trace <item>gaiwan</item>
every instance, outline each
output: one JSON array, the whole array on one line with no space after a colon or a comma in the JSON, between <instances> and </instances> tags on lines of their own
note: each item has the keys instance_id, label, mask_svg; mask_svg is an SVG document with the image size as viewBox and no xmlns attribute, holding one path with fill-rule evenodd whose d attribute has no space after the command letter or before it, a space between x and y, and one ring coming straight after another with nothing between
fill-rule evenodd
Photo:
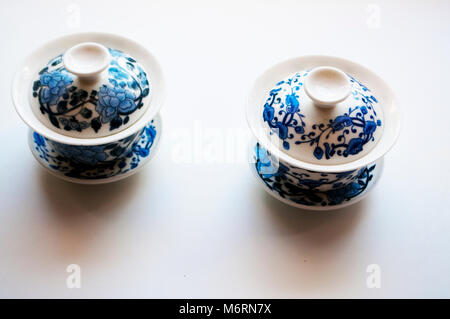
<instances>
[{"instance_id":1,"label":"gaiwan","mask_svg":"<svg viewBox=\"0 0 450 319\"><path fill-rule=\"evenodd\" d=\"M312 210L325 210L339 208L355 203L363 198L374 186L381 176L383 164L383 157L397 139L400 129L400 114L397 102L392 91L382 79L372 72L359 64L344 59L328 56L304 56L285 61L265 71L256 81L249 95L247 111L247 120L255 138L250 151L252 160L251 168L258 180L270 194L289 205Z\"/></svg>"},{"instance_id":2,"label":"gaiwan","mask_svg":"<svg viewBox=\"0 0 450 319\"><path fill-rule=\"evenodd\" d=\"M77 183L94 184L113 182L132 175L150 161L157 149L162 131L162 122L159 112L164 100L164 81L161 68L157 60L145 47L130 39L118 35L103 33L75 33L47 42L28 56L24 61L14 79L12 89L13 102L19 115L29 127L28 142L31 152L39 163L49 172L63 179Z\"/></svg>"}]
</instances>

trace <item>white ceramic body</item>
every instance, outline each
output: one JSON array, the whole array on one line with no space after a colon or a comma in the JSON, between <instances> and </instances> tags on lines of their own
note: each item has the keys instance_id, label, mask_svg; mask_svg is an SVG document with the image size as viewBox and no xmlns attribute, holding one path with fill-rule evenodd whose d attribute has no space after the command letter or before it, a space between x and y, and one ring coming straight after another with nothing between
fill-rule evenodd
<instances>
[{"instance_id":1,"label":"white ceramic body","mask_svg":"<svg viewBox=\"0 0 450 319\"><path fill-rule=\"evenodd\" d=\"M281 175L292 183L303 190L309 190L322 192L346 186L354 182L359 177L360 171L366 167L364 167L352 170L341 172L331 172L323 173L325 172L307 170L300 167L293 166L287 162L282 160L271 153L267 151L267 158L272 164L264 171L269 174L277 174Z\"/></svg>"},{"instance_id":2,"label":"white ceramic body","mask_svg":"<svg viewBox=\"0 0 450 319\"><path fill-rule=\"evenodd\" d=\"M46 165L52 169L76 169L68 179L74 181L83 180L83 178L89 178L90 170L108 169L111 176L105 175L102 182L107 182L122 178L130 175L132 169L137 167L138 163L125 162L125 157L131 157L133 153L146 157L157 142L161 133L160 119L158 114L164 100L165 90L164 80L161 68L153 55L137 43L127 38L107 33L76 33L51 41L28 56L13 81L12 90L12 97L16 110L25 123L30 127L33 146L33 154L44 160L41 164ZM103 137L93 138L72 137L61 134L47 126L36 117L29 102L29 92L35 71L47 62L49 57L53 57L61 53L61 47L68 48L83 42L99 42L107 47L111 47L128 53L138 59L152 79L152 98L140 117L133 125L117 133ZM143 136L149 142L145 145L139 145ZM157 129L152 125L153 121L158 121ZM112 169L118 167L121 175L117 177L117 170ZM122 171L125 168L130 171L126 174ZM121 166L125 165L134 166L133 168Z\"/></svg>"},{"instance_id":3,"label":"white ceramic body","mask_svg":"<svg viewBox=\"0 0 450 319\"><path fill-rule=\"evenodd\" d=\"M57 155L67 158L73 162L82 165L95 166L104 164L121 159L127 155L132 149L136 142L139 138L142 131L141 129L140 131L136 132L125 138L105 144L93 145L87 146L64 144L60 143L44 137L45 141L55 150Z\"/></svg>"},{"instance_id":4,"label":"white ceramic body","mask_svg":"<svg viewBox=\"0 0 450 319\"><path fill-rule=\"evenodd\" d=\"M143 129L125 138L108 144L85 146L62 144L51 140L42 136L30 129L28 141L32 153L40 164L52 174L67 181L84 184L99 184L113 182L122 179L135 173L145 165L155 154L158 148L160 139L162 135L162 122L159 113L155 118L148 123Z\"/></svg>"},{"instance_id":5,"label":"white ceramic body","mask_svg":"<svg viewBox=\"0 0 450 319\"><path fill-rule=\"evenodd\" d=\"M77 33L58 38L49 42L44 46L34 51L26 58L19 71L14 78L12 88L12 96L15 107L19 115L32 130L53 141L63 144L85 146L101 145L117 141L125 138L139 131L157 115L163 103L165 95L165 87L164 80L161 68L155 57L147 50L136 42L127 38L121 36L105 33ZM60 133L41 122L35 115L30 105L29 99L32 82L36 72L44 65L48 62L49 58L56 56L61 53L61 48L70 48L79 43L94 42L102 43L104 46L114 48L123 51L136 58L146 71L148 76L151 80L152 89L151 98L148 104L134 124L117 133L103 137L94 138L90 135L89 138L79 137L71 137Z\"/></svg>"},{"instance_id":6,"label":"white ceramic body","mask_svg":"<svg viewBox=\"0 0 450 319\"><path fill-rule=\"evenodd\" d=\"M308 189L316 191L327 191L331 189L345 187L353 183L358 176L360 171L379 161L394 144L399 134L401 121L399 107L393 92L383 80L371 71L358 64L341 58L326 56L304 56L291 59L280 63L267 70L257 78L248 98L247 111L247 121L257 141L263 149L268 151L268 155L273 167L280 172L288 171L297 186L302 189ZM290 156L281 150L281 146L277 138L271 139L266 130L261 116L266 96L278 81L300 70L311 69L324 65L335 67L357 78L367 85L378 98L384 115L384 131L379 141L369 153L354 161L342 164L332 165L322 165L301 161Z\"/></svg>"},{"instance_id":7,"label":"white ceramic body","mask_svg":"<svg viewBox=\"0 0 450 319\"><path fill-rule=\"evenodd\" d=\"M383 169L383 158L368 166L354 171L339 173L337 174L312 172L294 168L288 167L281 163L277 163L267 150L262 147L259 143L254 140L250 143L249 153L251 157L250 168L256 178L267 192L274 197L289 205L304 209L318 211L324 211L338 209L356 203L366 196L370 192L380 179Z\"/></svg>"}]
</instances>

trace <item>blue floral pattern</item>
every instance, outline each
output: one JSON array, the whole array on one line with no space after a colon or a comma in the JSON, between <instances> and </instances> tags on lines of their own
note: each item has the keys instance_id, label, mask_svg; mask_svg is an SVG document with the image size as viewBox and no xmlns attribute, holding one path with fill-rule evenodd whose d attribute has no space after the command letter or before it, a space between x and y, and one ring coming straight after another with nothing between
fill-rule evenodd
<instances>
[{"instance_id":1,"label":"blue floral pattern","mask_svg":"<svg viewBox=\"0 0 450 319\"><path fill-rule=\"evenodd\" d=\"M153 121L138 133L117 142L96 146L75 146L57 143L46 138L36 132L32 132L33 152L47 167L66 176L81 179L104 179L129 172L137 168L140 164L142 160L150 155L152 147L156 141L157 131L156 123Z\"/></svg>"},{"instance_id":2,"label":"blue floral pattern","mask_svg":"<svg viewBox=\"0 0 450 319\"><path fill-rule=\"evenodd\" d=\"M40 77L40 83L42 84L43 88L41 92L41 99L43 103L46 103L51 105L55 105L59 98L66 96L68 92L67 88L73 81L73 77L69 73L64 70L59 71L50 72L44 72Z\"/></svg>"},{"instance_id":3,"label":"blue floral pattern","mask_svg":"<svg viewBox=\"0 0 450 319\"><path fill-rule=\"evenodd\" d=\"M60 144L58 143L56 148L59 153L63 156L74 161L84 164L89 165L95 165L106 160L108 156L105 151L105 146L76 146L64 144Z\"/></svg>"},{"instance_id":4,"label":"blue floral pattern","mask_svg":"<svg viewBox=\"0 0 450 319\"><path fill-rule=\"evenodd\" d=\"M277 134L282 141L282 145L285 150L289 150L292 142L296 145L306 144L310 146L311 151L316 159L329 159L336 155L346 157L360 153L369 141L374 141L374 133L378 127L382 125L381 121L378 117L373 104L378 102L367 87L353 77L348 75L353 87L352 93L353 99L357 102L357 106L348 108L348 112L331 119L326 123L315 123L311 125L311 131L306 131L305 115L301 113L299 93L303 85L303 78L307 76L309 71L294 74L286 80L278 82L270 92L263 109L263 120L269 125L271 134ZM336 135L338 143L331 143L327 141L331 135ZM358 133L356 137L348 138L350 134ZM279 96L283 91L285 95L284 99ZM278 112L274 111L277 107Z\"/></svg>"},{"instance_id":5,"label":"blue floral pattern","mask_svg":"<svg viewBox=\"0 0 450 319\"><path fill-rule=\"evenodd\" d=\"M258 143L255 145L253 157L255 169L259 177L268 189L283 198L298 204L309 206L333 206L341 204L354 198L363 193L367 188L373 177L372 173L376 166L376 164L371 165L358 170L339 173L329 173L325 174L319 173L320 178L311 178L310 172L302 174L297 174L287 165L280 163L274 166L270 153ZM318 190L319 185L330 184L328 190L322 191Z\"/></svg>"},{"instance_id":6,"label":"blue floral pattern","mask_svg":"<svg viewBox=\"0 0 450 319\"><path fill-rule=\"evenodd\" d=\"M135 96L134 92L126 90L121 87L115 87L104 85L99 89L99 97L98 102L96 106L96 110L101 116L102 123L106 123L110 122L120 114L124 115L132 113L136 108L137 106L134 100Z\"/></svg>"},{"instance_id":7,"label":"blue floral pattern","mask_svg":"<svg viewBox=\"0 0 450 319\"><path fill-rule=\"evenodd\" d=\"M74 85L74 77L63 67L62 54L51 60L44 69L39 72L39 78L33 84L33 97L38 99L41 113L46 114L54 127L68 131L75 130L79 132L89 128L97 132L103 125L108 124L110 131L116 130L123 125L128 123L130 114L143 107L143 99L149 95L150 91L149 83L146 72L132 57L120 51L108 48L112 57L108 72L108 83L95 90L88 92Z\"/></svg>"}]
</instances>

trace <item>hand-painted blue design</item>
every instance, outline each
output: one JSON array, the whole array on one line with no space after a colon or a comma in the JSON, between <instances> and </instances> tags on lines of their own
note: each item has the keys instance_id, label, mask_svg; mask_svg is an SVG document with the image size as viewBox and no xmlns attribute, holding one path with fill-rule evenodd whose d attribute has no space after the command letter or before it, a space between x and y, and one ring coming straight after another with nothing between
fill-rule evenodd
<instances>
[{"instance_id":1,"label":"hand-painted blue design","mask_svg":"<svg viewBox=\"0 0 450 319\"><path fill-rule=\"evenodd\" d=\"M149 156L157 135L157 131L153 121L138 133L117 142L96 146L77 146L62 144L49 140L33 131L33 138L35 153L43 160L49 168L62 173L66 176L70 177L86 179L102 179L126 173L137 168L143 159Z\"/></svg>"},{"instance_id":2,"label":"hand-painted blue design","mask_svg":"<svg viewBox=\"0 0 450 319\"><path fill-rule=\"evenodd\" d=\"M108 156L105 152L105 146L76 146L64 144L59 144L56 148L59 153L63 156L74 161L84 164L89 165L95 165L101 162L106 160Z\"/></svg>"},{"instance_id":3,"label":"hand-painted blue design","mask_svg":"<svg viewBox=\"0 0 450 319\"><path fill-rule=\"evenodd\" d=\"M40 154L39 156L44 160L48 162L50 157L51 157L47 149L47 146L46 139L42 136L35 132L33 132L33 136L34 144L36 151Z\"/></svg>"},{"instance_id":4,"label":"hand-painted blue design","mask_svg":"<svg viewBox=\"0 0 450 319\"><path fill-rule=\"evenodd\" d=\"M360 172L356 170L352 170L341 173L320 173L293 167L280 161L276 161L276 159L271 156L270 152L261 147L257 144L255 151L259 159L257 166L257 171L263 173L266 177L270 177L271 174L279 176L291 182L304 189L311 190L322 190L340 187L356 179ZM272 162L275 160L276 163Z\"/></svg>"},{"instance_id":5,"label":"hand-painted blue design","mask_svg":"<svg viewBox=\"0 0 450 319\"><path fill-rule=\"evenodd\" d=\"M44 147L46 146L45 139L44 137L35 132L34 131L33 136L36 146L40 147Z\"/></svg>"},{"instance_id":6,"label":"hand-painted blue design","mask_svg":"<svg viewBox=\"0 0 450 319\"><path fill-rule=\"evenodd\" d=\"M257 143L254 149L254 159L256 171L259 177L269 189L284 198L296 203L308 206L331 206L338 205L355 197L362 193L367 187L373 178L371 172L375 169L375 164L358 170L344 172L342 173L327 173L319 174L319 178L313 178L312 176L319 173L306 171L300 174L296 173L292 168L280 162L275 165L272 163L270 153ZM318 187L327 184L331 186L327 191L319 191Z\"/></svg>"},{"instance_id":7,"label":"hand-painted blue design","mask_svg":"<svg viewBox=\"0 0 450 319\"><path fill-rule=\"evenodd\" d=\"M96 110L100 115L102 123L106 123L110 122L120 114L125 115L133 113L137 106L135 102L134 103L135 96L134 92L126 90L118 86L114 87L106 85L103 85L100 89L98 95L99 96L97 105L96 106Z\"/></svg>"},{"instance_id":8,"label":"hand-painted blue design","mask_svg":"<svg viewBox=\"0 0 450 319\"><path fill-rule=\"evenodd\" d=\"M306 132L305 115L301 113L301 106L298 93L303 85L302 80L309 72L298 73L286 80L279 82L270 92L264 106L263 119L271 129L271 134L276 133L282 141L283 149L289 150L293 141L297 145L304 144L309 145L314 156L319 160L323 158L328 159L334 156L347 156L357 154L363 150L363 146L370 141L374 141L374 133L378 126L382 126L381 119L376 119L377 115L372 103L377 103L377 99L371 94L368 88L349 75L350 82L358 88L351 93L354 99L361 102L357 107L347 109L349 111L325 123L316 123L311 126L311 131ZM337 134L337 143L327 143L329 136ZM283 89L287 91L284 101L279 95ZM359 132L358 137L348 138L347 134ZM275 104L279 112L275 114Z\"/></svg>"},{"instance_id":9,"label":"hand-painted blue design","mask_svg":"<svg viewBox=\"0 0 450 319\"><path fill-rule=\"evenodd\" d=\"M304 116L301 112L300 108L299 97L297 93L301 88L303 84L299 81L301 77L295 77L295 76L285 81L278 82L275 88L270 91L269 96L264 106L263 117L264 121L266 121L272 130L278 134L279 138L283 140L283 147L287 150L291 147L288 140L294 138L294 134L289 132L289 128L293 128L297 134L301 134L305 132L304 128L306 124L303 120ZM290 94L287 94L284 102L278 95L282 88L281 86L286 84L290 85ZM275 114L274 104L278 104L280 107L278 114Z\"/></svg>"},{"instance_id":10,"label":"hand-painted blue design","mask_svg":"<svg viewBox=\"0 0 450 319\"><path fill-rule=\"evenodd\" d=\"M150 89L147 75L140 65L132 58L119 50L108 49L112 57L108 72L108 84L103 84L100 88L94 89L88 92L73 85L75 78L64 68L61 55L51 60L43 70L41 70L39 79L33 83L33 97L38 99L41 113L47 115L53 126L69 131L73 130L80 131L90 128L97 132L104 125L108 123L111 131L129 122L129 115L142 107L144 98L149 95Z\"/></svg>"},{"instance_id":11,"label":"hand-painted blue design","mask_svg":"<svg viewBox=\"0 0 450 319\"><path fill-rule=\"evenodd\" d=\"M140 163L142 158L146 158L150 153L150 149L153 144L157 133L154 126L147 126L141 134L141 142L133 144L132 152L128 153L127 156L130 160L130 170L135 169ZM126 165L123 161L121 165Z\"/></svg>"},{"instance_id":12,"label":"hand-painted blue design","mask_svg":"<svg viewBox=\"0 0 450 319\"><path fill-rule=\"evenodd\" d=\"M51 105L55 105L57 101L60 97L64 97L68 93L67 88L73 82L73 78L69 73L64 70L59 71L54 71L50 73L48 72L43 73L40 77L40 82L43 87L41 94L41 100L43 103L47 103Z\"/></svg>"}]
</instances>

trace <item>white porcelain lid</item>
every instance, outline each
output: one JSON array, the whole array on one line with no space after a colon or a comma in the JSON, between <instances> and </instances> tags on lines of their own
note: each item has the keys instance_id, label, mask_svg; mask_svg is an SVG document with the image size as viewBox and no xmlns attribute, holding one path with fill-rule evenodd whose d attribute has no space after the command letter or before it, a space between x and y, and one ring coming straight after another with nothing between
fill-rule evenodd
<instances>
[{"instance_id":1,"label":"white porcelain lid","mask_svg":"<svg viewBox=\"0 0 450 319\"><path fill-rule=\"evenodd\" d=\"M356 78L333 66L319 66L311 69L300 70L278 81L276 85L267 93L265 101L261 108L261 120L270 138L281 150L297 160L320 165L335 165L352 162L364 156L374 148L383 133L383 112L373 92Z\"/></svg>"},{"instance_id":2,"label":"white porcelain lid","mask_svg":"<svg viewBox=\"0 0 450 319\"><path fill-rule=\"evenodd\" d=\"M25 58L18 71L14 77L11 90L14 107L21 118L32 130L53 141L64 144L86 146L106 144L125 138L137 132L146 126L150 121L156 117L165 101L165 81L161 66L155 56L145 47L139 43L127 37L109 33L89 32L83 32L66 35L47 42L32 52ZM100 43L107 48L115 48L121 52L125 52L141 64L150 80L151 91L150 97L142 108L144 114L132 125L116 133L101 137L87 138L69 136L59 133L63 130L55 130L39 120L30 104L30 88L36 79L36 73L49 62L49 57L56 57L70 48L84 42L91 42Z\"/></svg>"},{"instance_id":3,"label":"white porcelain lid","mask_svg":"<svg viewBox=\"0 0 450 319\"><path fill-rule=\"evenodd\" d=\"M117 133L133 125L144 113L151 99L149 78L145 69L134 57L119 49L103 45L99 42L84 42L78 43L68 48L61 48L61 52L56 56L50 56L47 64L34 71L35 75L31 85L31 92L29 96L29 103L37 119L50 129L67 136L78 138L99 138Z\"/></svg>"},{"instance_id":4,"label":"white porcelain lid","mask_svg":"<svg viewBox=\"0 0 450 319\"><path fill-rule=\"evenodd\" d=\"M383 79L373 72L360 64L338 57L318 55L306 55L297 57L283 61L269 68L257 77L248 95L246 113L249 127L259 143L271 153L272 157L292 166L312 171L327 173L340 173L364 167L376 161L385 155L394 144L398 137L401 126L401 112L396 98L393 92ZM269 98L269 93L280 80L290 78L301 70L311 70L322 66L328 66L336 68L353 77L368 87L378 102L377 107L379 107L383 116L382 123L382 133L373 147L368 153L352 161L336 164L324 164L329 162L322 160L310 162L300 160L286 152L282 145L282 141L276 133L270 134L270 128L264 118L264 106Z\"/></svg>"}]
</instances>

